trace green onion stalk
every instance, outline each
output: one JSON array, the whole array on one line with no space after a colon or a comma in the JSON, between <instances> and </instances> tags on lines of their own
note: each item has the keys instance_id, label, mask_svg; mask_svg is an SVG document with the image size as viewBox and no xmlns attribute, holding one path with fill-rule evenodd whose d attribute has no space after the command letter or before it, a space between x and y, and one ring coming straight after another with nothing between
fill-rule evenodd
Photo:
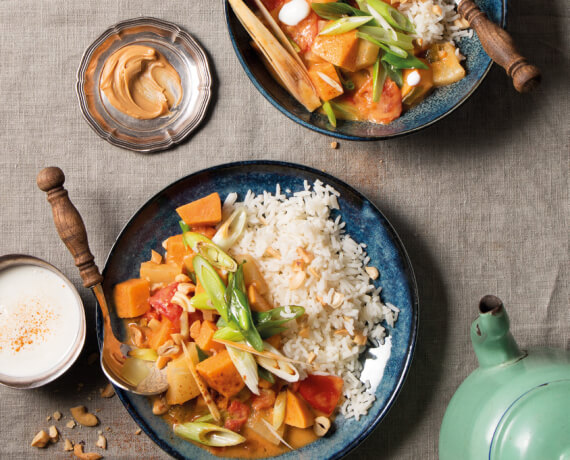
<instances>
[{"instance_id":1,"label":"green onion stalk","mask_svg":"<svg viewBox=\"0 0 570 460\"><path fill-rule=\"evenodd\" d=\"M246 441L246 438L235 432L211 423L201 422L188 422L183 424L175 424L172 429L176 435L186 440L197 442L204 445L214 447L224 447L237 445Z\"/></svg>"}]
</instances>

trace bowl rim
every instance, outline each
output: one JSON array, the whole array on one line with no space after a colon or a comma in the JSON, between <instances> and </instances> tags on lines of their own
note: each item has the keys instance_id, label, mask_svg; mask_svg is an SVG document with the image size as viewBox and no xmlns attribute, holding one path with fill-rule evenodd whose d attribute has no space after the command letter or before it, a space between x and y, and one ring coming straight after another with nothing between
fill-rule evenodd
<instances>
[{"instance_id":1,"label":"bowl rim","mask_svg":"<svg viewBox=\"0 0 570 460\"><path fill-rule=\"evenodd\" d=\"M402 389L410 370L414 355L418 337L420 308L418 285L411 260L400 237L389 220L375 204L363 194L350 185L332 175L320 170L300 164L288 162L271 160L247 160L242 161L218 164L186 175L172 182L157 192L138 208L123 227L117 236L107 256L102 273L104 278L111 258L117 248L117 243L130 226L134 219L168 189L191 178L223 169L238 168L253 166L272 166L283 167L315 174L334 183L339 183L348 189L364 202L366 202L385 219L390 234L393 238L394 244L399 250L409 278L412 316L411 320L409 338L405 358L392 394L378 414L358 436L328 459L339 459L345 456L364 442L380 424L394 404ZM188 458L181 455L155 433L135 407L130 404L125 391L115 386L115 390L119 399L135 422L139 425L148 437L164 451L177 459L185 460ZM98 302L95 311L96 332L99 349L102 345L102 318Z\"/></svg>"},{"instance_id":2,"label":"bowl rim","mask_svg":"<svg viewBox=\"0 0 570 460\"><path fill-rule=\"evenodd\" d=\"M70 349L67 353L63 360L59 361L52 369L41 374L27 377L11 377L0 374L0 385L17 389L31 389L43 386L55 380L67 372L76 361L82 352L86 337L86 322L84 305L80 295L73 283L57 268L53 265L46 261L37 257L24 254L14 253L0 256L0 272L9 268L24 265L29 265L43 268L52 272L65 282L70 289L76 301L75 304L79 311L79 323L75 338Z\"/></svg>"},{"instance_id":3,"label":"bowl rim","mask_svg":"<svg viewBox=\"0 0 570 460\"><path fill-rule=\"evenodd\" d=\"M308 129L322 134L343 140L358 141L375 141L392 139L409 135L418 132L431 126L437 122L445 118L464 104L469 97L478 89L490 71L493 61L488 56L488 62L485 70L481 77L467 93L449 110L424 125L396 133L379 136L371 136L367 137L344 134L319 127L298 117L282 106L263 86L252 73L248 66L242 53L237 45L237 41L230 24L230 15L235 15L230 6L228 0L224 0L224 11L226 23L226 27L235 53L244 71L250 80L260 93L277 109L288 118ZM502 10L501 27L505 28L507 20L507 0L499 0L502 4Z\"/></svg>"}]
</instances>

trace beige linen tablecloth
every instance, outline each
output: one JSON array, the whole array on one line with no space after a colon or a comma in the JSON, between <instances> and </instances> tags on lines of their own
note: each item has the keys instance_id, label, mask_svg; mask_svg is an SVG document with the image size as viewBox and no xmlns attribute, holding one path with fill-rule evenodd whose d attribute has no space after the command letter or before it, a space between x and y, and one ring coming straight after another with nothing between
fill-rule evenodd
<instances>
[{"instance_id":1,"label":"beige linen tablecloth","mask_svg":"<svg viewBox=\"0 0 570 460\"><path fill-rule=\"evenodd\" d=\"M476 94L455 113L433 127L415 135L391 141L371 143L341 142L337 151L330 148L331 139L302 128L281 115L254 88L239 65L225 28L222 1L30 0L0 0L0 218L1 226L0 253L27 253L43 258L60 268L78 286L87 309L88 337L83 356L65 377L41 389L24 392L0 387L0 459L70 458L61 442L41 451L29 446L35 432L55 422L45 418L58 409L66 417L55 423L64 438L84 442L93 451L98 429L108 438L107 459L168 458L145 434L135 435L137 427L116 397L103 401L97 391L105 384L97 364L89 365L87 359L96 349L94 329L94 298L82 286L71 258L56 234L44 194L35 187L35 176L43 166L58 165L65 171L67 187L88 228L91 247L100 267L123 224L150 196L180 177L208 166L238 160L269 159L296 162L324 170L349 183L374 201L398 230L411 258L418 281L421 307L419 339L411 371L398 400L378 429L349 458L436 459L439 428L446 405L459 384L477 366L467 333L481 295L497 293L507 305L515 335L521 346L570 347L568 236L569 84L569 4L567 0L518 0L510 5L509 28L521 47L544 72L544 83L534 94L517 95L501 68L494 67ZM143 15L174 21L190 32L208 51L215 77L215 92L208 118L189 142L161 154L143 155L115 148L98 137L82 119L74 91L76 71L83 51L104 29L120 20ZM102 421L99 429L65 428L71 406L85 403Z\"/></svg>"}]
</instances>

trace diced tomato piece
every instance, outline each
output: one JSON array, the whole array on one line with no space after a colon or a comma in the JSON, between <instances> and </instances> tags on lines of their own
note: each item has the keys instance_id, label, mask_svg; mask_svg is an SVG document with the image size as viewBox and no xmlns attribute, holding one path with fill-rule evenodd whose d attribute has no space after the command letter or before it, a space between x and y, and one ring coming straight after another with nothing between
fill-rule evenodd
<instances>
[{"instance_id":1,"label":"diced tomato piece","mask_svg":"<svg viewBox=\"0 0 570 460\"><path fill-rule=\"evenodd\" d=\"M315 409L323 412L330 416L338 404L342 392L343 382L342 378L334 376L324 375L313 375L309 374L307 378L300 382L299 388L299 392L304 399Z\"/></svg>"},{"instance_id":2,"label":"diced tomato piece","mask_svg":"<svg viewBox=\"0 0 570 460\"><path fill-rule=\"evenodd\" d=\"M312 12L303 20L295 26L290 26L280 23L280 25L285 32L299 47L303 53L309 51L318 33L318 17L314 11L310 11Z\"/></svg>"},{"instance_id":3,"label":"diced tomato piece","mask_svg":"<svg viewBox=\"0 0 570 460\"><path fill-rule=\"evenodd\" d=\"M247 421L250 413L250 409L248 406L237 400L233 400L228 409L229 417L224 423L224 427L233 431L239 431Z\"/></svg>"},{"instance_id":4,"label":"diced tomato piece","mask_svg":"<svg viewBox=\"0 0 570 460\"><path fill-rule=\"evenodd\" d=\"M257 411L273 407L276 399L276 396L274 391L270 389L260 389L260 395L254 395L252 401L251 405L253 409Z\"/></svg>"},{"instance_id":5,"label":"diced tomato piece","mask_svg":"<svg viewBox=\"0 0 570 460\"><path fill-rule=\"evenodd\" d=\"M177 290L178 284L180 283L173 283L168 286L159 290L149 300L151 307L158 313L164 316L174 323L177 324L183 309L178 305L171 303L171 300Z\"/></svg>"},{"instance_id":6,"label":"diced tomato piece","mask_svg":"<svg viewBox=\"0 0 570 460\"><path fill-rule=\"evenodd\" d=\"M363 114L365 118L376 123L380 123L385 124L389 123L400 116L402 111L402 101L401 92L397 84L388 77L385 81L381 97L378 103L373 102L373 83L371 78L357 91L354 97L354 101L359 109Z\"/></svg>"}]
</instances>

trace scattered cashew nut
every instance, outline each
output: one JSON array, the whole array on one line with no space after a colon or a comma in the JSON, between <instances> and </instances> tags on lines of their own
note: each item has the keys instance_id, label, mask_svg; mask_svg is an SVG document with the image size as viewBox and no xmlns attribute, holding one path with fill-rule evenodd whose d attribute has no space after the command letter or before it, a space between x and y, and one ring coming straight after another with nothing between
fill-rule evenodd
<instances>
[{"instance_id":1,"label":"scattered cashew nut","mask_svg":"<svg viewBox=\"0 0 570 460\"><path fill-rule=\"evenodd\" d=\"M299 272L295 272L293 276L289 279L289 288L290 290L294 290L300 288L303 284L305 280L307 274L303 271L297 271Z\"/></svg>"},{"instance_id":2,"label":"scattered cashew nut","mask_svg":"<svg viewBox=\"0 0 570 460\"><path fill-rule=\"evenodd\" d=\"M153 405L152 411L154 415L162 415L166 413L168 411L169 407L164 398L164 396L160 396L155 398Z\"/></svg>"},{"instance_id":3,"label":"scattered cashew nut","mask_svg":"<svg viewBox=\"0 0 570 460\"><path fill-rule=\"evenodd\" d=\"M48 432L50 439L52 443L58 442L59 438L59 433L57 429L53 424L51 427L50 425Z\"/></svg>"},{"instance_id":4,"label":"scattered cashew nut","mask_svg":"<svg viewBox=\"0 0 570 460\"><path fill-rule=\"evenodd\" d=\"M376 280L379 276L379 272L377 268L372 266L367 266L366 265L365 270L369 276L372 280Z\"/></svg>"},{"instance_id":5,"label":"scattered cashew nut","mask_svg":"<svg viewBox=\"0 0 570 460\"><path fill-rule=\"evenodd\" d=\"M100 396L104 398L111 398L115 393L114 389L111 383L108 383L100 392Z\"/></svg>"},{"instance_id":6,"label":"scattered cashew nut","mask_svg":"<svg viewBox=\"0 0 570 460\"><path fill-rule=\"evenodd\" d=\"M92 452L88 452L88 453L83 452L83 445L78 443L73 448L73 452L75 456L81 460L98 460L102 458L100 454Z\"/></svg>"},{"instance_id":7,"label":"scattered cashew nut","mask_svg":"<svg viewBox=\"0 0 570 460\"><path fill-rule=\"evenodd\" d=\"M88 412L85 406L77 406L70 409L71 414L75 420L81 425L90 427L95 426L99 424L98 418L94 415Z\"/></svg>"},{"instance_id":8,"label":"scattered cashew nut","mask_svg":"<svg viewBox=\"0 0 570 460\"><path fill-rule=\"evenodd\" d=\"M106 438L102 435L100 434L95 445L100 448L105 450L107 447L107 442Z\"/></svg>"},{"instance_id":9,"label":"scattered cashew nut","mask_svg":"<svg viewBox=\"0 0 570 460\"><path fill-rule=\"evenodd\" d=\"M158 346L157 352L159 356L172 356L177 354L180 352L180 348L178 345L174 345L173 340L169 340L164 343L164 344L159 347Z\"/></svg>"},{"instance_id":10,"label":"scattered cashew nut","mask_svg":"<svg viewBox=\"0 0 570 460\"><path fill-rule=\"evenodd\" d=\"M331 424L330 420L327 417L323 416L319 416L315 418L313 428L314 433L318 436L321 437L323 436L329 431Z\"/></svg>"},{"instance_id":11,"label":"scattered cashew nut","mask_svg":"<svg viewBox=\"0 0 570 460\"><path fill-rule=\"evenodd\" d=\"M44 431L46 430L42 430L36 434L31 443L31 446L41 448L43 448L49 443L50 439L49 435Z\"/></svg>"},{"instance_id":12,"label":"scattered cashew nut","mask_svg":"<svg viewBox=\"0 0 570 460\"><path fill-rule=\"evenodd\" d=\"M73 449L73 444L70 440L66 438L64 442L64 451L72 451Z\"/></svg>"}]
</instances>

